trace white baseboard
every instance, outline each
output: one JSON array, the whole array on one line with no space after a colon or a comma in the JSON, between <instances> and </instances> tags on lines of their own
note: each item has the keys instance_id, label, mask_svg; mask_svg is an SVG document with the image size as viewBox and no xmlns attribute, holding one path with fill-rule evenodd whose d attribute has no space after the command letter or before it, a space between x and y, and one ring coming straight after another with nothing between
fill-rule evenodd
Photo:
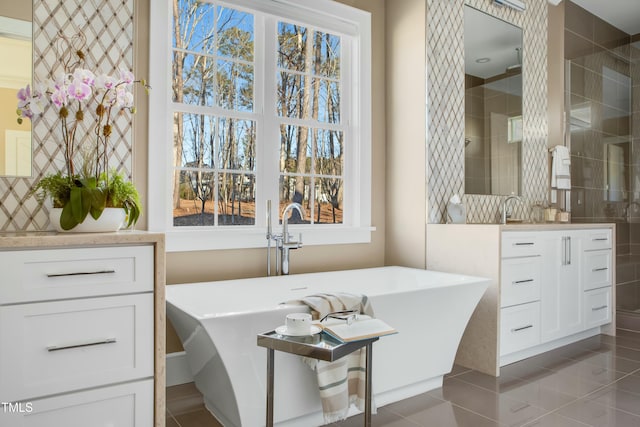
<instances>
[{"instance_id":1,"label":"white baseboard","mask_svg":"<svg viewBox=\"0 0 640 427\"><path fill-rule=\"evenodd\" d=\"M166 355L166 386L173 386L193 382L194 380L189 368L185 352L178 352L170 353Z\"/></svg>"}]
</instances>

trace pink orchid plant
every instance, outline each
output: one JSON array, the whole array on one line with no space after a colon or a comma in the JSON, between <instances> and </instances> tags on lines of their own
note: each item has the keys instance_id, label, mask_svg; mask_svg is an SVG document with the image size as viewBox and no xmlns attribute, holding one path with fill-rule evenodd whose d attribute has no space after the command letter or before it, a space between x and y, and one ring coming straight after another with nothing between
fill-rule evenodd
<instances>
[{"instance_id":1,"label":"pink orchid plant","mask_svg":"<svg viewBox=\"0 0 640 427\"><path fill-rule=\"evenodd\" d=\"M41 201L48 195L53 201L53 207L62 207L61 228L69 229L82 222L88 213L97 220L105 207L124 207L128 215L128 226L136 222L140 212L140 203L138 193L130 182L125 182L120 173L108 171L109 139L112 133L112 122L116 115L135 112L133 90L134 84L140 84L146 89L150 89L144 80L136 80L129 70L121 69L117 75L97 74L81 66L85 58L83 52L85 40L81 33L73 38L59 37L64 46L58 54L63 69L54 77L19 90L17 94L18 102L17 107L18 123L22 123L24 118L35 120L50 107L55 110L60 121L65 170L42 178L33 188ZM88 147L84 146L83 138L75 138L79 124L85 120L89 115L94 121L95 144ZM82 167L76 169L75 160L78 151L83 161ZM95 107L89 108L92 103Z\"/></svg>"},{"instance_id":2,"label":"pink orchid plant","mask_svg":"<svg viewBox=\"0 0 640 427\"><path fill-rule=\"evenodd\" d=\"M95 176L99 176L103 172L107 173L108 147L108 140L111 134L111 122L115 114L121 114L127 111L135 113L134 100L132 89L134 84L139 83L147 87L144 80L135 80L132 72L120 69L118 77L104 74L97 76L90 70L78 67L71 73L62 72L54 80L50 79L34 85L33 89L28 85L17 92L18 104L18 122L22 124L23 118L31 119L43 113L49 103L56 109L61 122L62 137L64 144L65 168L68 176L74 176L77 172L74 163L75 152L79 148L76 140L76 131L79 123L84 120L86 106L95 99L96 105L95 112L96 122L95 129L96 141L93 171ZM75 108L75 114L71 113Z\"/></svg>"}]
</instances>

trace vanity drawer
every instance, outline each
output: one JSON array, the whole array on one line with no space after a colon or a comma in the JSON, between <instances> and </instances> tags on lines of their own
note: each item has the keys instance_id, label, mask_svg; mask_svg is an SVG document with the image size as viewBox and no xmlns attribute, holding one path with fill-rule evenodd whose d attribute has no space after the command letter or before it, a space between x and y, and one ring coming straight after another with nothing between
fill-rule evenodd
<instances>
[{"instance_id":1,"label":"vanity drawer","mask_svg":"<svg viewBox=\"0 0 640 427\"><path fill-rule=\"evenodd\" d=\"M583 257L583 290L588 290L611 286L612 280L612 250L600 250L598 251L584 252Z\"/></svg>"},{"instance_id":2,"label":"vanity drawer","mask_svg":"<svg viewBox=\"0 0 640 427\"><path fill-rule=\"evenodd\" d=\"M0 342L4 348L0 355L0 402L31 399L48 395L153 376L153 352L154 348L153 327L153 294L149 293L7 306L0 307Z\"/></svg>"},{"instance_id":3,"label":"vanity drawer","mask_svg":"<svg viewBox=\"0 0 640 427\"><path fill-rule=\"evenodd\" d=\"M76 393L71 393L53 397L24 402L15 411L0 411L0 426L29 427L43 427L60 426L71 427L102 426L135 427L153 425L153 380L150 379L131 383L105 387Z\"/></svg>"},{"instance_id":4,"label":"vanity drawer","mask_svg":"<svg viewBox=\"0 0 640 427\"><path fill-rule=\"evenodd\" d=\"M502 261L501 274L501 307L506 307L536 301L540 299L540 257L530 257L526 258L520 258L506 259Z\"/></svg>"},{"instance_id":5,"label":"vanity drawer","mask_svg":"<svg viewBox=\"0 0 640 427\"><path fill-rule=\"evenodd\" d=\"M531 347L540 343L540 302L529 303L501 309L500 328L500 356L505 355Z\"/></svg>"},{"instance_id":6,"label":"vanity drawer","mask_svg":"<svg viewBox=\"0 0 640 427\"><path fill-rule=\"evenodd\" d=\"M3 284L0 288L0 304L4 304L106 295L152 291L154 286L153 265L153 246L131 246L61 249L50 249L0 252L0 270L3 276Z\"/></svg>"},{"instance_id":7,"label":"vanity drawer","mask_svg":"<svg viewBox=\"0 0 640 427\"><path fill-rule=\"evenodd\" d=\"M612 249L612 234L611 229L601 229L599 230L585 230L585 236L583 245L583 249L589 251L587 250Z\"/></svg>"},{"instance_id":8,"label":"vanity drawer","mask_svg":"<svg viewBox=\"0 0 640 427\"><path fill-rule=\"evenodd\" d=\"M540 242L536 233L503 232L501 242L501 258L521 257L540 255Z\"/></svg>"},{"instance_id":9,"label":"vanity drawer","mask_svg":"<svg viewBox=\"0 0 640 427\"><path fill-rule=\"evenodd\" d=\"M584 309L585 329L591 328L603 325L611 322L612 311L611 302L611 288L608 287L584 292Z\"/></svg>"}]
</instances>

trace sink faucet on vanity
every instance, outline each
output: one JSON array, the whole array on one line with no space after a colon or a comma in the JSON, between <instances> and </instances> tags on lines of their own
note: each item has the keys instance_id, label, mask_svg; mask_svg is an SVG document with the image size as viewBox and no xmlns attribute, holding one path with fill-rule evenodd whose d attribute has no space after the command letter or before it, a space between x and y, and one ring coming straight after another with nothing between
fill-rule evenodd
<instances>
[{"instance_id":1,"label":"sink faucet on vanity","mask_svg":"<svg viewBox=\"0 0 640 427\"><path fill-rule=\"evenodd\" d=\"M297 210L301 218L304 218L304 211L302 207L299 203L291 203L285 207L282 213L282 234L273 234L271 222L271 200L267 200L267 231L266 238L268 243L267 250L267 275L271 277L271 240L275 241L276 247L276 275L288 275L290 262L290 250L298 249L302 247L302 233L299 234L298 241L294 241L288 231L288 227L289 215L293 210Z\"/></svg>"},{"instance_id":2,"label":"sink faucet on vanity","mask_svg":"<svg viewBox=\"0 0 640 427\"><path fill-rule=\"evenodd\" d=\"M514 195L510 195L504 199L502 203L501 218L501 224L506 224L507 222L507 217L508 219L511 215L511 214L508 210L508 202L511 200L516 200L521 203L522 203L522 201L521 197Z\"/></svg>"}]
</instances>

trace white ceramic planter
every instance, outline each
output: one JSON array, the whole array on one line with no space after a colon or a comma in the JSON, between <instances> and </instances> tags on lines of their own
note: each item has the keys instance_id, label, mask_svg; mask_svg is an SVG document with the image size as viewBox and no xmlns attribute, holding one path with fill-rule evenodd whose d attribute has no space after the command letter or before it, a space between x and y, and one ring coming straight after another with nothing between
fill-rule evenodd
<instances>
[{"instance_id":1,"label":"white ceramic planter","mask_svg":"<svg viewBox=\"0 0 640 427\"><path fill-rule=\"evenodd\" d=\"M62 212L62 208L54 208L50 210L49 217L51 223L55 230L59 232L82 232L86 233L105 232L113 232L119 230L125 222L126 216L124 209L120 208L105 208L100 217L96 220L89 214L82 223L79 224L71 230L64 230L60 225L60 217Z\"/></svg>"}]
</instances>

